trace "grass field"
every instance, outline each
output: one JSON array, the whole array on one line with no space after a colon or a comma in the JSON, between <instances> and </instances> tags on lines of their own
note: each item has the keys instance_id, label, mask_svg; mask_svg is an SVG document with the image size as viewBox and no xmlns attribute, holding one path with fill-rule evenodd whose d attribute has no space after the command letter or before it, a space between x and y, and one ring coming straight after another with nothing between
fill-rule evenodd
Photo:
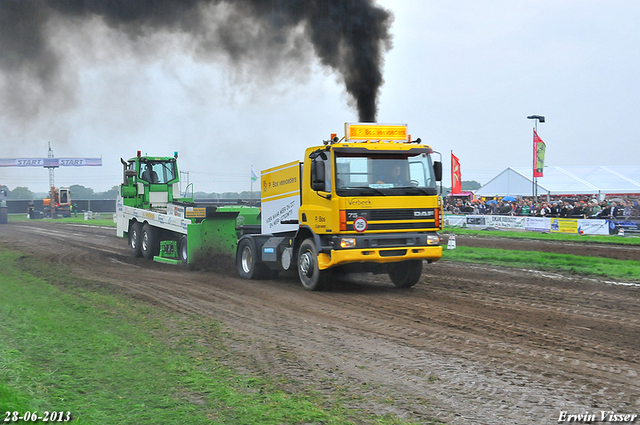
<instances>
[{"instance_id":1,"label":"grass field","mask_svg":"<svg viewBox=\"0 0 640 425\"><path fill-rule=\"evenodd\" d=\"M624 237L616 235L584 235L561 233L546 233L526 231L490 230L475 229L446 227L442 233L449 234L472 235L508 238L527 239L580 242L592 242L614 244L619 244L640 245L640 237L636 236L630 236Z\"/></svg>"},{"instance_id":2,"label":"grass field","mask_svg":"<svg viewBox=\"0 0 640 425\"><path fill-rule=\"evenodd\" d=\"M543 270L591 276L607 277L613 279L620 279L630 282L640 282L640 261L622 260L594 257L588 257L566 254L545 253L534 251L521 251L458 246L453 250L443 249L443 259L453 261L474 263L521 268ZM445 228L443 234L473 235L488 237L525 239L546 240L570 242L586 242L608 244L640 245L640 237L623 237L615 235L580 235L556 233L545 233L520 231L483 230L456 228Z\"/></svg>"},{"instance_id":3,"label":"grass field","mask_svg":"<svg viewBox=\"0 0 640 425\"><path fill-rule=\"evenodd\" d=\"M629 282L640 282L640 261L608 259L610 258L589 257L567 254L545 253L543 252L508 250L459 246L452 250L443 249L443 260L493 265L529 269L542 270L589 276L607 277L612 280L623 280Z\"/></svg>"},{"instance_id":4,"label":"grass field","mask_svg":"<svg viewBox=\"0 0 640 425\"><path fill-rule=\"evenodd\" d=\"M85 220L83 214L79 213L79 215L66 218L59 218L53 219L49 218L43 219L38 219L37 221L56 223L69 223L80 224L95 225L116 227L116 224L113 220L114 213L101 213L99 219L95 219ZM32 221L23 214L11 214L7 216L9 222L27 222Z\"/></svg>"}]
</instances>

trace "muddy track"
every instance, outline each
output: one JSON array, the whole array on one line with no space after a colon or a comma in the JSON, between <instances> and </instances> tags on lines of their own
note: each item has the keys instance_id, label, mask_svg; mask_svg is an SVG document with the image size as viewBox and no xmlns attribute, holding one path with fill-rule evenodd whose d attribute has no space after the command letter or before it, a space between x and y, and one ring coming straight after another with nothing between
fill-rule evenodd
<instances>
[{"instance_id":1,"label":"muddy track","mask_svg":"<svg viewBox=\"0 0 640 425\"><path fill-rule=\"evenodd\" d=\"M430 418L453 424L527 424L556 423L561 410L576 414L610 409L619 413L640 413L640 286L538 271L440 262L426 266L421 282L411 290L397 290L386 276L356 275L334 281L329 291L312 293L303 290L293 274L269 281L248 281L236 278L231 261L222 267L227 273L187 270L129 257L126 241L115 237L115 229L32 222L0 226L0 244L33 255L49 263L69 265L74 274L175 310L213 317L233 332L227 343L236 354L238 364L251 371L290 378L289 391L307 387L330 395L339 391L352 395L354 408L363 408L376 413L393 413L410 420L425 422ZM513 240L489 239L483 245L515 248ZM529 249L567 250L568 246L528 243ZM599 248L611 256L619 247L588 246L583 247L593 255ZM458 245L478 246L480 238L458 238ZM637 251L624 249L620 251L638 261Z\"/></svg>"}]
</instances>

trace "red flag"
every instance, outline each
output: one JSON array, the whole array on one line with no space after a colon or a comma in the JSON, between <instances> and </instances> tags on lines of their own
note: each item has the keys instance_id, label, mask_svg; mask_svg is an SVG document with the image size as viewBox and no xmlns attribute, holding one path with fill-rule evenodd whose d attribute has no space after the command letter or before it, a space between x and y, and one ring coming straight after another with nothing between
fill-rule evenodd
<instances>
[{"instance_id":1,"label":"red flag","mask_svg":"<svg viewBox=\"0 0 640 425\"><path fill-rule=\"evenodd\" d=\"M537 133L534 128L533 157L533 177L543 177L544 161L545 153L546 149L546 145L543 140L539 137Z\"/></svg>"},{"instance_id":2,"label":"red flag","mask_svg":"<svg viewBox=\"0 0 640 425\"><path fill-rule=\"evenodd\" d=\"M461 177L460 162L458 158L451 152L451 179L452 183L451 194L459 194L461 191Z\"/></svg>"}]
</instances>

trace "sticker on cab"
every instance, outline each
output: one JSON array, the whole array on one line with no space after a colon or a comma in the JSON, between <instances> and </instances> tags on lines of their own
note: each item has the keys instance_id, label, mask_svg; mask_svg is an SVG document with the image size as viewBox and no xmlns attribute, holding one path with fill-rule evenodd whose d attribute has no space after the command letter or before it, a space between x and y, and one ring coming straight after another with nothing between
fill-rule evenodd
<instances>
[{"instance_id":1,"label":"sticker on cab","mask_svg":"<svg viewBox=\"0 0 640 425\"><path fill-rule=\"evenodd\" d=\"M367 228L368 224L365 218L361 217L359 217L354 220L353 225L355 230L360 233L364 232Z\"/></svg>"}]
</instances>

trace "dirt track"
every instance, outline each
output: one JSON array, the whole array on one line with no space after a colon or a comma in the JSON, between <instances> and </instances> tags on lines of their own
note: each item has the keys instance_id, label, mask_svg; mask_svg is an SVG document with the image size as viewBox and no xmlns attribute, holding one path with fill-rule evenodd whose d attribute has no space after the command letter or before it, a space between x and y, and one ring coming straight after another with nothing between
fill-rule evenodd
<instances>
[{"instance_id":1,"label":"dirt track","mask_svg":"<svg viewBox=\"0 0 640 425\"><path fill-rule=\"evenodd\" d=\"M330 291L311 293L302 289L295 276L283 276L273 281L247 281L236 278L231 264L223 264L222 272L192 271L129 257L126 241L115 237L115 229L37 222L0 225L0 245L37 256L54 264L68 265L77 276L124 289L132 294L176 310L210 316L222 322L236 336L228 341L247 367L271 375L283 375L326 394L342 390L353 395L353 406L381 414L392 413L421 423L432 417L451 424L556 424L561 410L572 414L595 413L599 416L601 410L619 413L640 413L640 286L528 270L462 265L444 261L426 266L421 282L411 290L397 290L386 276L358 275L334 284ZM618 256L640 260L639 250L605 247L589 245L589 255ZM516 241L458 237L458 245L502 245L518 249ZM577 251L577 247L527 242L528 249Z\"/></svg>"}]
</instances>

